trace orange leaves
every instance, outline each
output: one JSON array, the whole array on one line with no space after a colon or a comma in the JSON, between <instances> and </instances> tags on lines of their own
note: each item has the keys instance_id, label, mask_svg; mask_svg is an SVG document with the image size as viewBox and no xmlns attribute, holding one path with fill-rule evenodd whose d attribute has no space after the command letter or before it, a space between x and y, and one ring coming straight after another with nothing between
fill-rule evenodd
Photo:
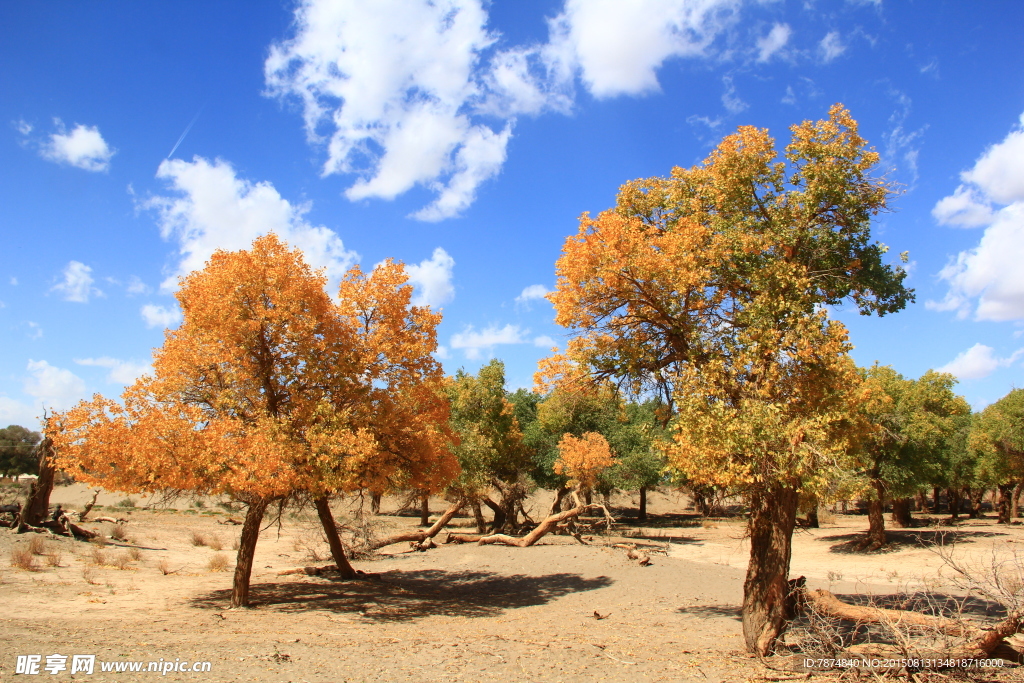
<instances>
[{"instance_id":1,"label":"orange leaves","mask_svg":"<svg viewBox=\"0 0 1024 683\"><path fill-rule=\"evenodd\" d=\"M387 262L365 277L356 267L343 280L336 305L324 290L325 278L305 265L301 254L271 235L257 239L249 251L216 252L204 268L183 278L178 296L184 318L180 328L167 332L165 345L155 353L154 377L143 377L123 393L123 406L98 396L61 415L64 429L59 437L65 466L74 469L85 480L124 490L187 490L273 498L304 490L314 495L369 486L379 491L413 477L436 489L458 471L448 446L450 439L440 365L431 357L439 314L410 305L411 292L401 265Z\"/></svg>"},{"instance_id":2,"label":"orange leaves","mask_svg":"<svg viewBox=\"0 0 1024 683\"><path fill-rule=\"evenodd\" d=\"M609 445L601 434L594 432L588 432L577 438L569 433L564 434L558 445L559 456L553 467L555 474L568 476L581 490L592 490L597 486L599 474L615 463Z\"/></svg>"}]
</instances>

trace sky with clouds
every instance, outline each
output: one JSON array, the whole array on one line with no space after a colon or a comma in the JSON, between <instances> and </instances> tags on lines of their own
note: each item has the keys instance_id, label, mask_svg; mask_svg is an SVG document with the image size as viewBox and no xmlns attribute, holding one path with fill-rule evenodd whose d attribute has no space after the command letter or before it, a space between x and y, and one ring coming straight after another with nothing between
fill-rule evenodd
<instances>
[{"instance_id":1,"label":"sky with clouds","mask_svg":"<svg viewBox=\"0 0 1024 683\"><path fill-rule=\"evenodd\" d=\"M200 267L216 249L245 249L257 236L274 230L335 281L354 263L369 267L389 257L405 262L419 302L444 309L438 353L448 371L474 370L494 356L505 361L510 387L530 386L537 360L566 341L544 296L554 285L554 262L581 213L611 207L620 183L699 163L722 137L742 125L766 127L783 142L792 123L824 117L833 102L846 104L882 158L880 171L902 190L874 232L895 253L909 250L917 302L898 314L871 319L840 308L832 313L850 327L857 362L889 364L910 377L935 367L958 375L960 390L977 409L1024 384L1024 46L1024 6L1012 0L990 2L854 0L329 0L195 3L111 1L103 4L0 3L0 339L0 423L36 427L43 408L62 409L95 392L113 396L149 367L151 350L181 318L173 296L180 276Z\"/></svg>"}]
</instances>

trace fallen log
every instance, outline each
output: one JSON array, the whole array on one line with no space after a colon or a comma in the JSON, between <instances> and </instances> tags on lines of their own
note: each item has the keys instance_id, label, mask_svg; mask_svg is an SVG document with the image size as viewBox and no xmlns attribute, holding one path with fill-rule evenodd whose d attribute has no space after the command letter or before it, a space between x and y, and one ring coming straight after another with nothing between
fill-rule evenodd
<instances>
[{"instance_id":1,"label":"fallen log","mask_svg":"<svg viewBox=\"0 0 1024 683\"><path fill-rule=\"evenodd\" d=\"M650 558L647 554L640 550L633 548L628 551L627 554L628 559L633 560L639 560L640 566L647 566L651 564Z\"/></svg>"},{"instance_id":2,"label":"fallen log","mask_svg":"<svg viewBox=\"0 0 1024 683\"><path fill-rule=\"evenodd\" d=\"M380 539L361 547L353 549L354 552L370 552L394 544L406 542L423 545L427 541L437 535L466 504L466 500L459 500L448 508L436 522L428 529L424 531L410 532L396 534ZM415 548L425 550L427 546Z\"/></svg>"},{"instance_id":3,"label":"fallen log","mask_svg":"<svg viewBox=\"0 0 1024 683\"><path fill-rule=\"evenodd\" d=\"M605 509L599 504L580 504L572 509L551 515L541 521L539 525L524 537L514 537L503 534L494 534L480 538L477 542L482 545L493 544L502 544L515 547L529 547L536 543L543 536L559 527L561 523L574 519L584 512L592 508Z\"/></svg>"},{"instance_id":4,"label":"fallen log","mask_svg":"<svg viewBox=\"0 0 1024 683\"><path fill-rule=\"evenodd\" d=\"M96 489L94 492L91 500L78 515L79 519L79 522L85 522L88 515L91 511L96 503L99 494L102 489Z\"/></svg>"},{"instance_id":5,"label":"fallen log","mask_svg":"<svg viewBox=\"0 0 1024 683\"><path fill-rule=\"evenodd\" d=\"M822 588L804 592L803 599L818 613L826 616L864 623L881 623L896 626L911 626L929 629L953 636L971 636L978 632L979 628L966 622L909 611L868 606L851 605L840 600L832 593Z\"/></svg>"},{"instance_id":6,"label":"fallen log","mask_svg":"<svg viewBox=\"0 0 1024 683\"><path fill-rule=\"evenodd\" d=\"M463 543L475 543L485 536L484 534L472 534L449 532L448 536L446 537L445 544L456 543L458 544Z\"/></svg>"},{"instance_id":7,"label":"fallen log","mask_svg":"<svg viewBox=\"0 0 1024 683\"><path fill-rule=\"evenodd\" d=\"M86 540L90 540L99 536L99 534L83 528L69 521L67 524L68 528L75 537Z\"/></svg>"}]
</instances>

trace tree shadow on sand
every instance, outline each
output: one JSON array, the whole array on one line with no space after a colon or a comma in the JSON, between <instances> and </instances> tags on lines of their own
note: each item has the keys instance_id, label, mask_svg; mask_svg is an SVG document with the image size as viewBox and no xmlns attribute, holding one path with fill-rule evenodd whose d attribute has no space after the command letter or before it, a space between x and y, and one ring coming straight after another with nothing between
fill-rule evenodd
<instances>
[{"instance_id":1,"label":"tree shadow on sand","mask_svg":"<svg viewBox=\"0 0 1024 683\"><path fill-rule=\"evenodd\" d=\"M401 622L437 615L475 618L495 616L506 610L544 604L570 593L600 589L611 585L614 581L608 577L585 578L575 574L561 573L533 576L519 574L509 575L480 571L423 570L415 572L390 571L373 580L346 581L308 577L296 582L253 582L250 591L253 607L281 612L324 611L356 614L370 622ZM191 600L192 606L204 609L223 609L230 599L231 590L214 590Z\"/></svg>"},{"instance_id":2,"label":"tree shadow on sand","mask_svg":"<svg viewBox=\"0 0 1024 683\"><path fill-rule=\"evenodd\" d=\"M1006 536L1006 532L955 530L930 530L926 529L916 530L902 529L898 530L886 530L887 545L877 549L865 549L866 532L826 536L821 537L820 541L840 541L829 547L830 552L845 554L882 554L910 548L921 548L945 546L962 543L972 543L985 538Z\"/></svg>"}]
</instances>

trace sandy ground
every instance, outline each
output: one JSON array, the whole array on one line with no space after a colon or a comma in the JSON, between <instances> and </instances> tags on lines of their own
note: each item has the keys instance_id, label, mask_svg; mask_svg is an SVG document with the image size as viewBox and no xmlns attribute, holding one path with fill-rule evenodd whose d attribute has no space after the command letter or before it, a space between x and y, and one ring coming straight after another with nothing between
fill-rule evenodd
<instances>
[{"instance_id":1,"label":"sandy ground","mask_svg":"<svg viewBox=\"0 0 1024 683\"><path fill-rule=\"evenodd\" d=\"M11 567L11 550L26 547L31 539L0 529L0 681L35 679L14 674L17 655L83 654L95 654L98 662L210 661L210 673L109 673L40 675L45 680L372 681L748 681L765 669L743 653L739 610L747 552L741 521L704 521L685 513L679 496L654 494L651 503L652 519L642 527L625 523L618 533L666 544L667 553L652 555L653 565L643 568L599 535L586 547L564 537L548 537L529 549L452 544L421 553L396 545L378 557L353 563L378 579L348 582L307 575L278 575L283 570L330 561L309 514L286 514L261 534L252 581L253 610L227 610L238 527L220 524L234 514L207 501L204 508L152 509L105 507L92 515L126 517L126 540L99 545L56 538L46 539L45 555L36 556L37 572ZM893 551L868 555L850 552L848 542L864 529L867 519L850 515L816 530L797 532L792 575L806 575L810 586L829 588L841 595L884 594L910 585L938 584L943 563L936 553L918 546L915 539L944 531L958 536L957 550L981 558L1024 550L1024 529L981 520L954 529L938 527L897 532ZM79 509L90 495L82 486L56 488L51 503ZM377 519L383 528L413 528L417 519L386 514ZM614 500L624 521L629 522L629 496ZM112 507L125 496L103 493L98 503ZM114 527L104 523L85 525L109 535ZM193 545L195 534L205 537L206 545ZM439 513L445 503L435 500L431 512ZM351 512L339 504L339 518ZM396 502L385 500L385 514Z\"/></svg>"}]
</instances>

